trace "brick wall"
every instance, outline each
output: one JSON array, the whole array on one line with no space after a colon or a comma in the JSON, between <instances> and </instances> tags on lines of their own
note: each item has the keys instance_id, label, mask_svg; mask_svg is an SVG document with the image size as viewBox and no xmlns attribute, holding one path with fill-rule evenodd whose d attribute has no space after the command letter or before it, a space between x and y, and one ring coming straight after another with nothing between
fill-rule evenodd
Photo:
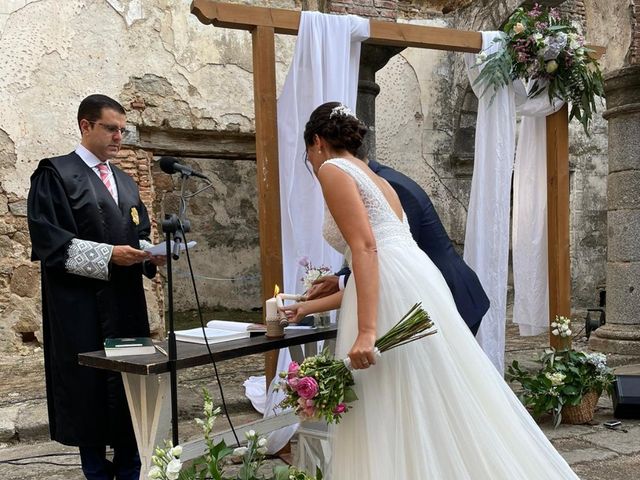
<instances>
[{"instance_id":1,"label":"brick wall","mask_svg":"<svg viewBox=\"0 0 640 480\"><path fill-rule=\"evenodd\" d=\"M398 14L398 0L328 0L326 4L327 12L342 14L352 14L364 17L376 18L377 20L388 21L396 21Z\"/></svg>"},{"instance_id":2,"label":"brick wall","mask_svg":"<svg viewBox=\"0 0 640 480\"><path fill-rule=\"evenodd\" d=\"M586 11L583 0L568 0L559 5L559 11L563 17L568 18L574 22L579 24L583 33L586 26Z\"/></svg>"},{"instance_id":3,"label":"brick wall","mask_svg":"<svg viewBox=\"0 0 640 480\"><path fill-rule=\"evenodd\" d=\"M152 236L154 242L159 239L153 204L155 199L151 179L151 170L152 154L143 150L121 149L117 156L112 162L116 165L131 177L138 184L141 198L147 209L153 225Z\"/></svg>"}]
</instances>

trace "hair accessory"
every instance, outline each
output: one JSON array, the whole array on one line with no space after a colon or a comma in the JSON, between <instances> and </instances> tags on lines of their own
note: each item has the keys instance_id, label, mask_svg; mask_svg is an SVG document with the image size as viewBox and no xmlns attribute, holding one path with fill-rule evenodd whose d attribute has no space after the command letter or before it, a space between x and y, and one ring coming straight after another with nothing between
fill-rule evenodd
<instances>
[{"instance_id":1,"label":"hair accessory","mask_svg":"<svg viewBox=\"0 0 640 480\"><path fill-rule=\"evenodd\" d=\"M342 104L340 104L332 109L329 118L332 119L335 117L343 117L345 118L350 116L356 118L352 111L349 108Z\"/></svg>"}]
</instances>

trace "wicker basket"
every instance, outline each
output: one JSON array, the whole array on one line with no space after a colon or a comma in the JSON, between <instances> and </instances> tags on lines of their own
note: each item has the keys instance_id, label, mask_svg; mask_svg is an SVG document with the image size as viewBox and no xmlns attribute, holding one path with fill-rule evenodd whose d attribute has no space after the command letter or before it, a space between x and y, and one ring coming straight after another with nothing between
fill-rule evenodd
<instances>
[{"instance_id":1,"label":"wicker basket","mask_svg":"<svg viewBox=\"0 0 640 480\"><path fill-rule=\"evenodd\" d=\"M563 407L561 412L562 416L561 423L570 424L582 424L590 422L593 418L596 406L600 395L595 391L590 391L583 395L581 403L575 406L567 405Z\"/></svg>"}]
</instances>

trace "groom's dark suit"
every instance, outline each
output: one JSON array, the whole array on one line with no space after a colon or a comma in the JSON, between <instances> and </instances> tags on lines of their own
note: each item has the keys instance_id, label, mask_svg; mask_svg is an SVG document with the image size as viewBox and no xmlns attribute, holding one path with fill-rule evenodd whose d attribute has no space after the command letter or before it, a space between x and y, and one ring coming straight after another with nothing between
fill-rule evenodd
<instances>
[{"instance_id":1,"label":"groom's dark suit","mask_svg":"<svg viewBox=\"0 0 640 480\"><path fill-rule=\"evenodd\" d=\"M415 182L405 175L389 167L380 164L371 160L368 165L375 173L389 182L398 195L409 222L412 235L419 247L427 254L443 275L453 295L458 311L473 333L477 333L481 321L489 306L489 301L476 274L457 253L430 199L424 190ZM337 274L346 274L345 269Z\"/></svg>"}]
</instances>

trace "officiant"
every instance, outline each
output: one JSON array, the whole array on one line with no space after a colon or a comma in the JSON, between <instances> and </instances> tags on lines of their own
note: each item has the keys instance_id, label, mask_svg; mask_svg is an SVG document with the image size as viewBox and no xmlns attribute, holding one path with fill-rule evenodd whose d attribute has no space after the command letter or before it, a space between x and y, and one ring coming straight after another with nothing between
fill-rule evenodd
<instances>
[{"instance_id":1,"label":"officiant","mask_svg":"<svg viewBox=\"0 0 640 480\"><path fill-rule=\"evenodd\" d=\"M97 93L86 98L80 103L77 119L81 135L80 145L70 154L42 160L33 174L28 199L28 221L32 247L32 260L41 262L43 337L47 398L51 438L66 445L79 446L83 472L88 480L138 480L140 462L120 374L78 365L77 354L102 349L105 338L122 337L144 337L150 335L142 275L152 278L158 265L164 264L164 256L153 257L142 250L149 243L150 221L136 184L129 176L110 162L120 150L126 122L125 110L117 101ZM106 445L114 448L113 462L106 460Z\"/></svg>"}]
</instances>

